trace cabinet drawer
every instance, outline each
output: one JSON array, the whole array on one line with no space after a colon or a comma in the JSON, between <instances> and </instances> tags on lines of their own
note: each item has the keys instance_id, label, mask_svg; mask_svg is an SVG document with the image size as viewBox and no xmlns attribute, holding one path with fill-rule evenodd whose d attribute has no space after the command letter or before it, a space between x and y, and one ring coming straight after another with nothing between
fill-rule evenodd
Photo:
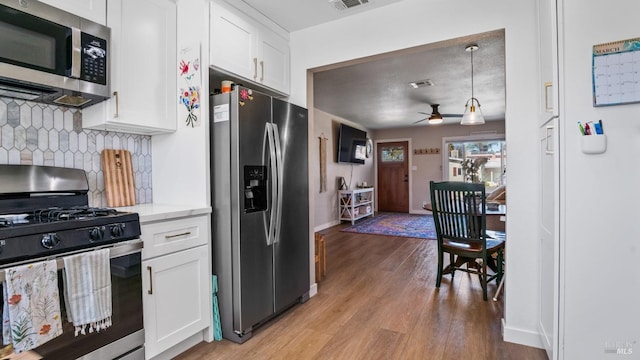
<instances>
[{"instance_id":1,"label":"cabinet drawer","mask_svg":"<svg viewBox=\"0 0 640 360\"><path fill-rule=\"evenodd\" d=\"M141 225L142 239L144 242L144 247L142 251L142 258L147 259L191 248L197 246L206 244L208 240L207 234L208 222L208 216L197 216L191 217L144 224Z\"/></svg>"}]
</instances>

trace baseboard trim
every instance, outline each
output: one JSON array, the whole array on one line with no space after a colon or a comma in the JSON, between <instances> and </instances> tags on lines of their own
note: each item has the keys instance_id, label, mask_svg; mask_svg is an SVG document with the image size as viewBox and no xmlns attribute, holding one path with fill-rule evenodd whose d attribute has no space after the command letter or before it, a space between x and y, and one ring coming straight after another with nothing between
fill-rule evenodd
<instances>
[{"instance_id":1,"label":"baseboard trim","mask_svg":"<svg viewBox=\"0 0 640 360\"><path fill-rule=\"evenodd\" d=\"M309 292L309 299L317 294L317 283L315 283L311 285Z\"/></svg>"},{"instance_id":2,"label":"baseboard trim","mask_svg":"<svg viewBox=\"0 0 640 360\"><path fill-rule=\"evenodd\" d=\"M159 354L152 358L152 360L169 360L174 358L180 354L186 351L192 347L198 344L204 340L204 336L203 332L207 330L206 329L202 331L195 334L179 343Z\"/></svg>"},{"instance_id":3,"label":"baseboard trim","mask_svg":"<svg viewBox=\"0 0 640 360\"><path fill-rule=\"evenodd\" d=\"M322 231L323 230L339 224L342 222L338 220L337 220L335 221L334 221L317 226L314 228L314 232Z\"/></svg>"},{"instance_id":4,"label":"baseboard trim","mask_svg":"<svg viewBox=\"0 0 640 360\"><path fill-rule=\"evenodd\" d=\"M528 346L537 348L544 349L544 347L538 332L519 328L511 327L507 325L504 319L502 319L502 323L503 339L504 341Z\"/></svg>"},{"instance_id":5,"label":"baseboard trim","mask_svg":"<svg viewBox=\"0 0 640 360\"><path fill-rule=\"evenodd\" d=\"M431 215L429 214L432 214L431 211L429 211L422 209L412 209L414 210L410 210L410 214Z\"/></svg>"}]
</instances>

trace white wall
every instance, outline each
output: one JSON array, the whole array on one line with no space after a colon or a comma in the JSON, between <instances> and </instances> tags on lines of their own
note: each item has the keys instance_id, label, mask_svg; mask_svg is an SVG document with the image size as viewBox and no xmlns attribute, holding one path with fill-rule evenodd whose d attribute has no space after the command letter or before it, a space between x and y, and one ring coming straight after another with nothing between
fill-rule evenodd
<instances>
[{"instance_id":1,"label":"white wall","mask_svg":"<svg viewBox=\"0 0 640 360\"><path fill-rule=\"evenodd\" d=\"M535 230L537 222L537 197L534 189L538 189L537 178L530 173L537 161L537 121L535 113L522 110L536 106L537 92L537 55L536 1L487 0L480 4L472 0L448 1L407 0L326 24L291 33L291 101L304 107L307 101L307 69L395 50L503 28L506 29L506 135L509 146L509 212L507 222L508 242L505 318L505 340L542 347L537 333L538 299L537 237Z\"/></svg>"},{"instance_id":2,"label":"white wall","mask_svg":"<svg viewBox=\"0 0 640 360\"><path fill-rule=\"evenodd\" d=\"M209 64L208 29L208 1L202 0L178 0L178 54L184 47L201 44L201 68L202 74L201 97L201 126L193 128L187 127L183 118L177 119L178 124L176 133L153 136L152 140L153 164L153 194L155 203L182 204L197 206L210 206L209 185L209 157L208 88L208 68L205 64ZM178 101L178 90L176 90L176 101Z\"/></svg>"},{"instance_id":3,"label":"white wall","mask_svg":"<svg viewBox=\"0 0 640 360\"><path fill-rule=\"evenodd\" d=\"M639 1L589 2L588 8L581 0L564 0L564 76L559 84L565 100L560 109L561 147L561 261L565 277L561 292L564 296L564 354L564 359L604 359L605 343L630 342L634 353L626 358L640 359L640 334L638 330L640 295L640 241L637 224L640 211L637 204L640 197L640 168L636 165L640 154L640 104L600 107L592 107L592 45L631 38L640 36L637 20L640 9ZM602 119L607 140L607 152L598 156L582 154L576 122L596 121Z\"/></svg>"},{"instance_id":4,"label":"white wall","mask_svg":"<svg viewBox=\"0 0 640 360\"><path fill-rule=\"evenodd\" d=\"M343 123L364 130L371 139L373 133L369 130L348 120L314 109L314 134L310 152L314 170L311 177L312 188L310 189L314 195L314 221L311 226L317 231L335 225L339 222L337 191L339 186L337 177L344 177L347 184L350 188L354 188L363 181L373 185L373 157L366 159L364 165L356 165L337 163L337 143L339 136L338 124ZM327 190L320 194L319 147L319 138L322 134L328 139L327 144Z\"/></svg>"}]
</instances>

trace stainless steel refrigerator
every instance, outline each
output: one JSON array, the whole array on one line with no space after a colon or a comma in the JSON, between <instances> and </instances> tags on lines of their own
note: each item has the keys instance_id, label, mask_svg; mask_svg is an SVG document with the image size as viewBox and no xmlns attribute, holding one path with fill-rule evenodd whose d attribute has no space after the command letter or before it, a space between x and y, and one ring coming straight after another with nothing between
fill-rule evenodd
<instances>
[{"instance_id":1,"label":"stainless steel refrigerator","mask_svg":"<svg viewBox=\"0 0 640 360\"><path fill-rule=\"evenodd\" d=\"M213 266L213 273L218 276L219 288L218 295L223 337L235 342L242 343L251 337L253 329L298 302L308 300L309 285L308 144L308 114L306 109L238 85L232 92L211 96L211 167Z\"/></svg>"}]
</instances>

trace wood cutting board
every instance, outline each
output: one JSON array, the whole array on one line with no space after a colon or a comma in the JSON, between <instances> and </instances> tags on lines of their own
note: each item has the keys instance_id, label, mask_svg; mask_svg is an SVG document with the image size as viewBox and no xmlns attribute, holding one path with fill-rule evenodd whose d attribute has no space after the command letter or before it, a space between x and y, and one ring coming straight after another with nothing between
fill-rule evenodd
<instances>
[{"instance_id":1,"label":"wood cutting board","mask_svg":"<svg viewBox=\"0 0 640 360\"><path fill-rule=\"evenodd\" d=\"M131 153L126 150L104 149L101 154L102 168L106 193L107 203L108 207L130 206L136 204L135 195L135 190L134 177L132 168Z\"/></svg>"}]
</instances>

